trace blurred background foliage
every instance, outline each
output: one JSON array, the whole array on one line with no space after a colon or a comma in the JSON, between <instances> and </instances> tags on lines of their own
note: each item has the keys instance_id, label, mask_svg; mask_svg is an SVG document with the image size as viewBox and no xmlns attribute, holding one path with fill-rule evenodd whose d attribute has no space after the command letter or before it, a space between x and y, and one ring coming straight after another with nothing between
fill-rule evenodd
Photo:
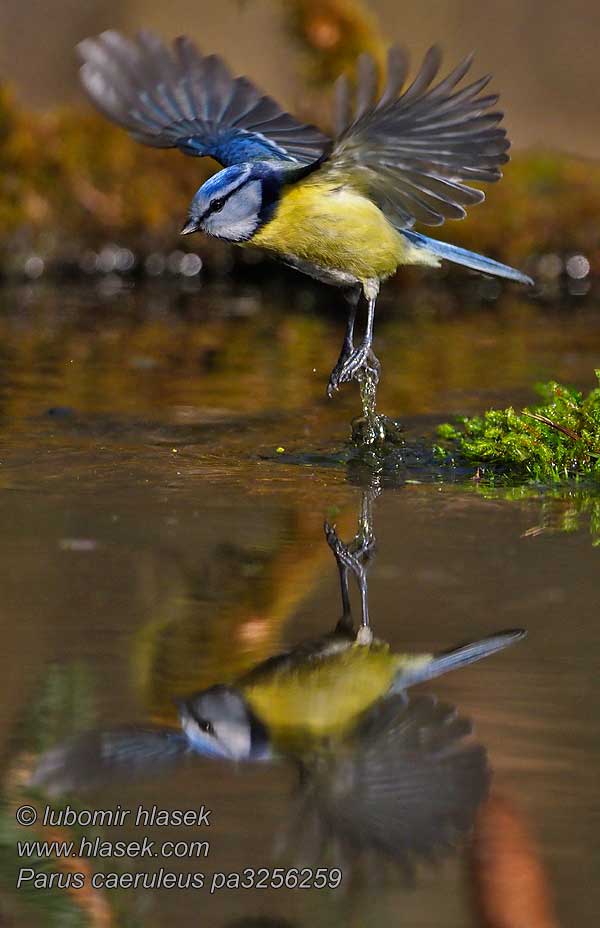
<instances>
[{"instance_id":1,"label":"blurred background foliage","mask_svg":"<svg viewBox=\"0 0 600 928\"><path fill-rule=\"evenodd\" d=\"M79 37L109 25L128 29L147 24L168 34L185 30L196 36L203 48L223 51L236 71L246 71L304 116L328 126L333 81L340 72L352 73L357 54L368 49L382 66L389 42L403 40L418 57L422 45L439 39L450 50L449 63L469 48L457 40L451 21L426 8L414 41L412 4L365 3L358 0L250 0L215 5L200 2L195 12L185 0L177 0L168 21L150 0L125 3L119 13L102 2L88 4L75 15L69 0L54 0L58 21L49 34L53 43L60 24L71 18L61 37L61 56L43 70L37 55L26 74L6 39L21 22L18 6L8 0L0 14L6 25L0 44L0 62L5 82L0 92L0 268L33 277L53 263L82 268L82 253L116 241L134 251L135 259L182 246L178 233L192 193L216 165L170 152L142 148L83 104L76 82L74 46ZM540 256L584 253L592 273L600 271L600 165L579 155L594 153L596 133L591 126L582 143L572 121L588 126L585 114L577 115L580 102L576 94L580 62L564 80L566 91L559 97L546 96L533 136L523 129L527 98L510 100L511 68L518 71L521 52L515 47L515 61L500 63L493 86L510 91L503 95L509 129L517 124L517 143L536 141L535 149L516 150L502 183L487 189L488 204L471 212L466 223L447 223L440 236L536 272ZM225 248L198 237L187 244L211 264L224 259ZM558 109L562 114L562 148L579 148L577 156L551 151L547 142ZM504 12L505 27L516 32L521 19L509 3ZM478 50L478 72L496 63ZM253 21L254 29L240 48L240 23L246 28ZM55 84L55 94L50 101L39 84ZM539 36L527 35L532 50L539 48ZM252 36L268 27L257 48ZM69 80L59 81L53 72L65 70ZM16 47L24 42L23 33L15 36ZM391 21L396 25L393 34L384 27ZM507 38L501 31L498 41L501 48ZM468 2L452 4L469 10ZM569 81L574 95L568 99ZM265 71L264 58L272 65Z\"/></svg>"}]
</instances>

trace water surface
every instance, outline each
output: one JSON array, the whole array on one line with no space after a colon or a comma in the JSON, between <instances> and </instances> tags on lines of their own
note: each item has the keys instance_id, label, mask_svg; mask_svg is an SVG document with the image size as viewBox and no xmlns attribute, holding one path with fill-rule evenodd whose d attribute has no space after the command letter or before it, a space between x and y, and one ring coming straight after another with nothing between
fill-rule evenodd
<instances>
[{"instance_id":1,"label":"water surface","mask_svg":"<svg viewBox=\"0 0 600 928\"><path fill-rule=\"evenodd\" d=\"M426 452L437 422L490 405L531 402L534 382L555 378L589 389L600 352L600 315L593 299L551 307L520 301L512 292L491 303L476 290L410 289L403 302L395 295L382 302L376 348L384 368L379 408L405 422L407 448L385 466L373 459L357 461L346 440L359 398L352 385L328 402L324 388L341 341L344 319L316 291L212 287L126 289L104 285L4 289L0 307L0 351L2 632L0 741L7 809L39 750L86 727L138 722L176 725L175 698L237 676L284 647L331 631L340 616L338 574L321 525L332 520L346 539L354 533L363 492L370 485L382 490L373 505L377 553L369 572L370 614L375 633L397 651L435 651L505 628L526 627L529 638L500 655L423 686L472 720L494 771L493 792L511 803L531 831L562 924L593 925L597 909L597 767L599 554L594 495L575 489L502 493L434 467ZM113 925L232 924L246 914L279 917L292 925L409 925L413 928L480 926L473 902L474 869L460 851L439 867L419 866L416 884L409 890L392 866L363 876L359 890L229 890L213 895L179 891L107 893L95 901ZM145 804L188 809L204 803L214 810L208 872L273 865L273 847L287 814L294 778L285 766L237 767L206 759L148 781L105 785L85 801L99 808ZM9 925L45 925L53 910L50 895L21 905L6 862L4 910ZM94 924L85 905L74 896L65 904Z\"/></svg>"}]
</instances>

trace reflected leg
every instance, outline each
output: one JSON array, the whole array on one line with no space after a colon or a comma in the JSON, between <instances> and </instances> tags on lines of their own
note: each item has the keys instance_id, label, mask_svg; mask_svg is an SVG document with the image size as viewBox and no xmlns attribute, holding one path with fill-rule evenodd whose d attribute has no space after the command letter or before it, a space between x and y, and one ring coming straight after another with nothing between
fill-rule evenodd
<instances>
[{"instance_id":1,"label":"reflected leg","mask_svg":"<svg viewBox=\"0 0 600 928\"><path fill-rule=\"evenodd\" d=\"M326 522L324 527L327 541L334 555L339 569L342 598L343 614L338 626L338 630L353 631L348 584L349 573L355 575L361 598L361 623L356 636L357 644L370 644L373 636L370 626L368 603L367 571L374 553L375 541L372 526L372 504L379 491L375 488L364 493L362 500L357 534L348 545L339 538L335 527Z\"/></svg>"},{"instance_id":2,"label":"reflected leg","mask_svg":"<svg viewBox=\"0 0 600 928\"><path fill-rule=\"evenodd\" d=\"M336 529L327 522L324 522L324 529L327 541L334 555L339 572L342 603L342 615L336 627L336 632L354 632L354 625L350 601L348 580L350 565L346 556L347 551L337 534Z\"/></svg>"}]
</instances>

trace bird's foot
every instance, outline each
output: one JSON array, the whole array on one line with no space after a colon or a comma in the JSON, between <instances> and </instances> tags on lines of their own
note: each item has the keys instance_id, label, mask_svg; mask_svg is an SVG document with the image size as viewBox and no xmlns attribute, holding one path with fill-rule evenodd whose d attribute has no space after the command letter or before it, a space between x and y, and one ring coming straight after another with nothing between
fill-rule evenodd
<instances>
[{"instance_id":1,"label":"bird's foot","mask_svg":"<svg viewBox=\"0 0 600 928\"><path fill-rule=\"evenodd\" d=\"M331 374L327 390L328 396L332 396L334 391L338 390L341 383L349 382L354 379L359 380L368 379L376 385L379 381L380 369L380 363L373 352L370 343L364 341L359 347L351 350L343 350L337 363Z\"/></svg>"}]
</instances>

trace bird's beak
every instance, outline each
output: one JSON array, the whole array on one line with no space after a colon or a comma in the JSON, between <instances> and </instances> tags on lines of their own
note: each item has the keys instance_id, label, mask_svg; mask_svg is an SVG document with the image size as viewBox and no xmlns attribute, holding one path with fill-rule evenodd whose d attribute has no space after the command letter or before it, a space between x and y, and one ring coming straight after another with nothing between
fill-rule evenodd
<instances>
[{"instance_id":1,"label":"bird's beak","mask_svg":"<svg viewBox=\"0 0 600 928\"><path fill-rule=\"evenodd\" d=\"M181 235L186 235L197 231L198 227L194 219L189 218L184 225L181 230Z\"/></svg>"}]
</instances>

